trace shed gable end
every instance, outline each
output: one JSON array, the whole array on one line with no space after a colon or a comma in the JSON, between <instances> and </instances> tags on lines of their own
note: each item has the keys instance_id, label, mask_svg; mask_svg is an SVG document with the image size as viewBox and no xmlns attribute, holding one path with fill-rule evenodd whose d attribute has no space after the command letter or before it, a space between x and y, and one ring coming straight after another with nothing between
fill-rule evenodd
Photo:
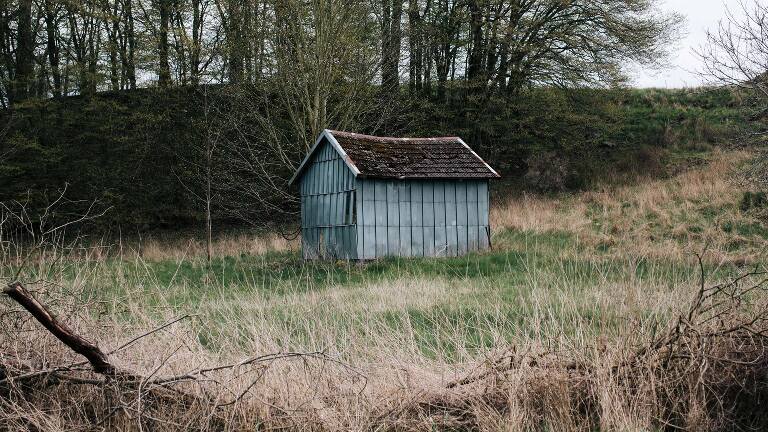
<instances>
[{"instance_id":1,"label":"shed gable end","mask_svg":"<svg viewBox=\"0 0 768 432\"><path fill-rule=\"evenodd\" d=\"M302 231L303 252L306 259L327 258L355 259L357 255L355 197L356 178L334 147L328 141L319 143L304 168L303 173L298 180L301 197Z\"/></svg>"},{"instance_id":2,"label":"shed gable end","mask_svg":"<svg viewBox=\"0 0 768 432\"><path fill-rule=\"evenodd\" d=\"M343 158L327 140L323 140L315 151L311 155L304 168L302 174L298 179L299 187L301 195L306 195L338 192L352 189L354 185L354 174L344 162Z\"/></svg>"}]
</instances>

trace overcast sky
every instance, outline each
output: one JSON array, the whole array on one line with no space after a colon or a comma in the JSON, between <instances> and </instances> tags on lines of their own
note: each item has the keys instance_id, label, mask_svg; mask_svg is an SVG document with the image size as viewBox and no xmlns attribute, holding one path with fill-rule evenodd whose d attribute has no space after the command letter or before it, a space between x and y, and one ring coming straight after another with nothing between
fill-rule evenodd
<instances>
[{"instance_id":1,"label":"overcast sky","mask_svg":"<svg viewBox=\"0 0 768 432\"><path fill-rule=\"evenodd\" d=\"M695 72L700 70L700 62L693 50L705 42L707 29L715 29L719 20L725 15L726 4L730 5L731 10L735 13L738 8L738 0L662 0L662 9L668 11L676 11L686 17L685 28L685 34L679 42L673 53L670 68L665 70L659 71L644 70L640 68L633 75L635 85L639 87L690 87L702 84L702 80Z\"/></svg>"}]
</instances>

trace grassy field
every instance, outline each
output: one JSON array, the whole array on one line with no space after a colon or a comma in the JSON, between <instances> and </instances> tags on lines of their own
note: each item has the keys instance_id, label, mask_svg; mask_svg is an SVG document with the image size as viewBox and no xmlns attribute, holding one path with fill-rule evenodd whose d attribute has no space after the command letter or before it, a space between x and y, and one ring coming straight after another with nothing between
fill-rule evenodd
<instances>
[{"instance_id":1,"label":"grassy field","mask_svg":"<svg viewBox=\"0 0 768 432\"><path fill-rule=\"evenodd\" d=\"M222 340L247 339L254 326L262 328L266 334L279 334L282 349L299 350L335 349L342 353L368 350L365 346L393 336L404 337L424 356L459 362L499 344L560 334L591 339L621 327L623 322L667 314L677 299L687 294L700 278L695 254L702 254L708 279L715 281L734 275L745 266L759 264L768 241L768 229L755 215L739 210L743 192L729 173L749 156L741 153L715 153L710 164L671 178L576 195L549 197L519 197L497 205L492 212L494 251L446 259L388 259L365 264L341 262L307 263L300 259L296 243L267 240L268 246L253 246L265 240L248 238L222 239L217 247L219 254L209 265L199 254L200 247L180 245L161 254L156 244L141 253L97 262L99 278L85 280L85 294L103 301L115 298L150 310L197 314L201 327L198 338L207 346L219 347ZM255 255L238 251L251 249L263 252Z\"/></svg>"},{"instance_id":2,"label":"grassy field","mask_svg":"<svg viewBox=\"0 0 768 432\"><path fill-rule=\"evenodd\" d=\"M215 258L207 264L200 243L192 240L166 244L149 241L134 249L115 246L108 255L94 250L77 260L45 260L29 269L24 279L50 281L33 287L77 327L109 347L176 317L190 315L186 320L137 343L131 351L115 355L115 361L126 368L149 374L170 374L265 353L320 352L334 359L334 363L286 362L218 376L212 398L223 401L238 393L244 396L231 416L238 416L238 424L323 429L405 428L427 430L442 423L433 416L422 414L413 418L408 404L423 397L460 398L466 390L446 391L446 383L471 373L500 353L548 353L603 364L631 346L652 338L687 305L702 280L697 255L701 255L707 284L722 282L753 268L762 268L768 231L760 210L741 208L745 190L736 174L751 156L748 152L716 151L705 154L701 164L669 178L643 180L630 185L569 195L498 198L492 211L493 251L456 258L432 259L389 259L363 264L340 262L303 262L295 243L278 237L256 238L240 235L217 239ZM500 414L476 415L473 425L486 430L571 430L571 407L562 412L514 417L512 407ZM603 429L640 430L655 424L651 411L609 392L598 398L603 407L599 423ZM510 403L528 403L517 386L539 378L528 369L506 384ZM27 344L44 347L48 361L70 356L44 335ZM527 405L518 408L520 413L541 412Z\"/></svg>"}]
</instances>

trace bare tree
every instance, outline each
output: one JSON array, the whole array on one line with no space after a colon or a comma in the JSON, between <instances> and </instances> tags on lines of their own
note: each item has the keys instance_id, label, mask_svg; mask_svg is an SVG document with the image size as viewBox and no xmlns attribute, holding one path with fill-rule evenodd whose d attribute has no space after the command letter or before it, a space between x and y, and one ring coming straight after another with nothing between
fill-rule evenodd
<instances>
[{"instance_id":1,"label":"bare tree","mask_svg":"<svg viewBox=\"0 0 768 432\"><path fill-rule=\"evenodd\" d=\"M711 85L729 87L744 90L756 103L756 118L763 117L768 109L768 4L757 0L740 0L736 9L727 8L725 16L718 24L716 28L707 32L707 43L697 50L697 54L701 58L703 67L700 73ZM768 176L766 169L768 165L768 154L763 150L748 164L743 169L743 179L749 187L761 189L768 185ZM756 136L763 137L766 131L756 130L744 139L748 142Z\"/></svg>"},{"instance_id":2,"label":"bare tree","mask_svg":"<svg viewBox=\"0 0 768 432\"><path fill-rule=\"evenodd\" d=\"M707 32L707 43L697 51L703 63L702 75L709 79L711 84L733 86L754 91L761 99L768 99L768 28L768 4L757 0L753 0L748 3L740 0L736 9L727 8L725 17L719 22L717 28Z\"/></svg>"},{"instance_id":3,"label":"bare tree","mask_svg":"<svg viewBox=\"0 0 768 432\"><path fill-rule=\"evenodd\" d=\"M257 84L244 83L224 89L226 103L217 104L215 116L221 138L221 155L227 168L217 180L217 196L223 200L220 204L229 214L248 223L258 225L264 220L276 220L275 214L291 214L297 211L298 199L287 187L287 182L309 147L324 128L353 128L376 129L387 117L392 107L380 103L375 86L371 85L380 71L381 52L367 33L374 24L367 13L369 7L365 3L347 0L312 0L309 6L301 2L279 0L272 3L275 13L274 31L267 42L272 48L272 77Z\"/></svg>"},{"instance_id":4,"label":"bare tree","mask_svg":"<svg viewBox=\"0 0 768 432\"><path fill-rule=\"evenodd\" d=\"M175 173L177 178L190 195L204 206L205 224L206 254L207 260L210 264L212 253L213 209L215 195L220 187L222 173L217 168L221 135L224 130L221 123L216 120L215 114L219 109L216 104L219 103L211 96L209 86L202 86L199 93L202 104L202 115L200 127L202 134L201 138L190 144L190 148L180 154L186 174Z\"/></svg>"}]
</instances>

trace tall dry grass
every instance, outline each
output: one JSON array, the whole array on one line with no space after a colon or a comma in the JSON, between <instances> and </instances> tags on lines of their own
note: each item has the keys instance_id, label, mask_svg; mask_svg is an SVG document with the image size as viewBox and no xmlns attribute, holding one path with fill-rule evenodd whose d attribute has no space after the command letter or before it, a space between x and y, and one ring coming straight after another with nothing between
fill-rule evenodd
<instances>
[{"instance_id":1,"label":"tall dry grass","mask_svg":"<svg viewBox=\"0 0 768 432\"><path fill-rule=\"evenodd\" d=\"M766 395L768 296L762 289L743 291L764 281L761 274L750 274L732 289L726 274L706 285L724 284L721 295L702 300L700 280L689 272L670 273L665 260L684 259L706 239L688 236L668 244L663 237L649 238L691 221L685 215L710 205L727 210L737 197L723 173L743 156L722 154L710 166L664 181L558 199L527 197L493 210L494 225L535 232L568 231L590 246L612 240L622 274L608 274L602 255L573 250L593 266L586 280L569 253L537 259L534 250L523 257L519 287L494 277L435 276L394 273L348 285L332 283L320 289L309 276L275 281L273 292L253 278L236 287L216 277L163 283L151 273L151 261L174 257L181 265L199 249L147 250L130 256L133 273L87 254L41 254L21 275L30 290L76 330L109 351L186 313L191 316L143 338L109 357L120 368L145 378L137 382L107 381L76 365L27 382L6 377L81 361L15 305L5 300L0 307L0 428L10 430L280 430L474 430L487 431L660 430L664 429L723 430L768 424L753 401ZM702 228L714 238L713 262L732 258L721 233ZM156 380L193 373L194 379L182 379L168 394ZM218 252L227 254L244 245L239 240L223 244ZM637 276L640 257L660 257L644 267L645 277ZM17 269L0 265L0 276L10 277ZM232 366L202 374L195 372L219 365ZM178 298L196 299L194 304L178 305ZM699 311L691 314L691 303L702 302ZM615 223L595 227L595 218ZM644 222L650 212L659 224ZM255 356L278 354L254 362Z\"/></svg>"},{"instance_id":2,"label":"tall dry grass","mask_svg":"<svg viewBox=\"0 0 768 432\"><path fill-rule=\"evenodd\" d=\"M584 291L576 290L567 278L531 279L531 319L523 325L506 322L499 302L482 302L489 313L485 321L472 323L498 332L494 344L485 350L470 345L466 325L448 320L443 330L452 342L425 353L409 308L429 308L433 298L445 297L456 289L473 289L452 281L394 280L379 286L366 286L354 294L337 290L276 298L236 298L199 306L214 311L222 322L215 336L205 315L191 317L142 339L110 357L118 367L147 378L139 383L103 382L87 371L66 371L67 375L97 382L79 383L47 376L35 382L0 382L0 426L6 429L63 430L431 430L467 429L489 431L530 430L654 430L666 428L665 421L690 430L710 430L735 425L729 411L710 406L712 396L694 381L726 367L704 356L709 364L663 367L664 352L637 356L668 329L688 335L683 327L666 324L678 316L685 316L690 303L681 299L697 290L695 280L670 286L603 282ZM114 298L119 313L99 314L109 309L95 301L87 304L90 313L83 313L83 292L57 293L42 283L29 286L75 328L108 351L177 317L170 305L160 304L150 308L136 297ZM15 307L5 302L0 340L6 373L76 363L79 359ZM153 380L225 364L234 365L172 386L181 393L165 398ZM744 354L745 340L740 340L741 351L714 341L701 347L718 355ZM244 360L264 353L304 352L308 354L244 364ZM276 308L286 308L296 314L296 321L280 324L271 318ZM721 328L693 315L696 333ZM338 313L356 316L354 326L340 326L332 317ZM400 331L392 331L391 321L377 313L385 308L399 320ZM755 359L737 357L727 366L743 373L737 366ZM747 285L759 282L757 274L743 281ZM763 354L757 351L760 368L766 361ZM639 361L628 369L619 366ZM456 303L455 307L480 306ZM749 317L749 308L738 312ZM730 326L734 316L724 318ZM443 319L438 312L431 319ZM687 343L670 349L681 350Z\"/></svg>"},{"instance_id":3,"label":"tall dry grass","mask_svg":"<svg viewBox=\"0 0 768 432\"><path fill-rule=\"evenodd\" d=\"M758 223L753 216L741 213L738 206L744 189L738 185L740 166L752 155L747 152L725 152L715 151L710 162L702 167L686 171L670 179L649 180L635 185L606 188L602 190L555 197L523 195L491 209L491 220L494 227L539 232L565 232L573 234L585 245L607 248L621 255L683 261L706 249L708 261L717 264L748 264L760 261L768 242L763 238L749 238L723 229L724 223L748 225Z\"/></svg>"},{"instance_id":4,"label":"tall dry grass","mask_svg":"<svg viewBox=\"0 0 768 432\"><path fill-rule=\"evenodd\" d=\"M151 237L144 239L133 239L124 243L120 242L109 248L109 252L130 259L138 257L148 261L181 260L206 256L206 242L195 236L176 236L172 238ZM291 239L276 233L265 234L244 233L226 234L215 236L212 242L212 257L221 257L247 255L260 255L272 252L278 252L297 251L300 245L300 240L296 238Z\"/></svg>"}]
</instances>

